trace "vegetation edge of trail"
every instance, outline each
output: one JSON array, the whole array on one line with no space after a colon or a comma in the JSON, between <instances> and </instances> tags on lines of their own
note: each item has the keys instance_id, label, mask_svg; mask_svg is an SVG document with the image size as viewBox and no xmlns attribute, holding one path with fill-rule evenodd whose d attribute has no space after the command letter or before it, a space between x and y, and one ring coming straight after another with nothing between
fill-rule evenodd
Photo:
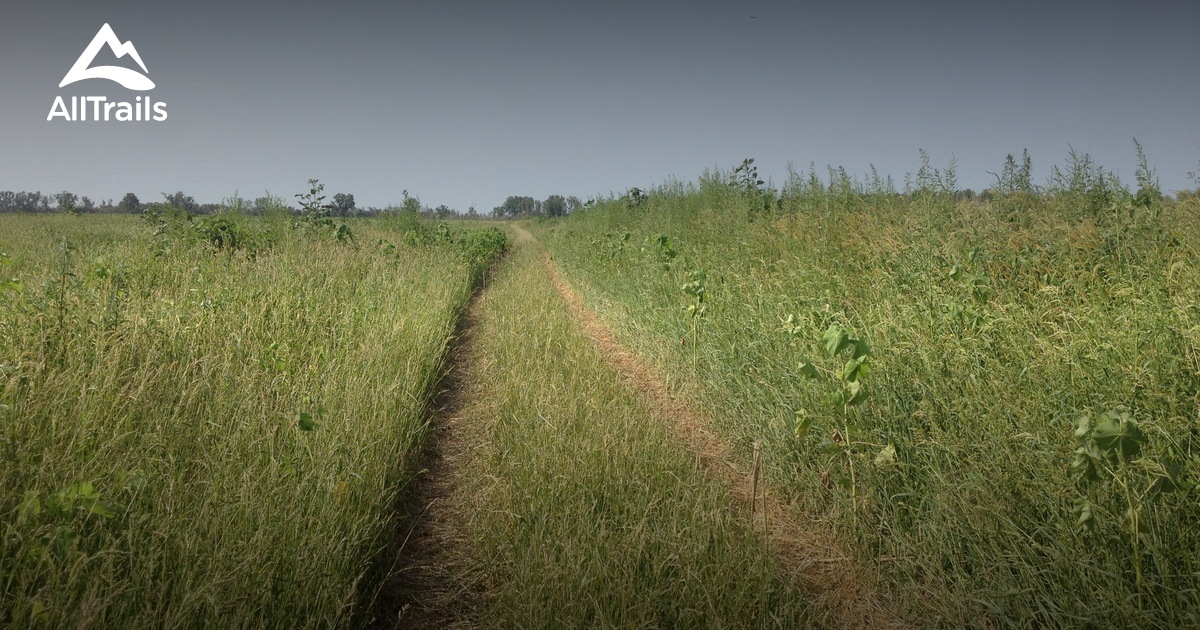
<instances>
[{"instance_id":1,"label":"vegetation edge of trail","mask_svg":"<svg viewBox=\"0 0 1200 630\"><path fill-rule=\"evenodd\" d=\"M798 580L827 610L834 624L841 627L908 627L880 595L868 571L854 562L852 554L845 552L831 531L813 521L803 522L801 515L769 494L761 468L748 468L731 456L733 449L681 398L672 394L662 378L631 350L620 343L610 329L586 305L581 297L564 279L553 262L549 251L543 250L543 261L555 289L600 352L617 370L626 382L659 417L669 420L670 428L688 451L694 454L708 474L724 483L735 500L731 506L738 517L763 535L789 578Z\"/></svg>"}]
</instances>

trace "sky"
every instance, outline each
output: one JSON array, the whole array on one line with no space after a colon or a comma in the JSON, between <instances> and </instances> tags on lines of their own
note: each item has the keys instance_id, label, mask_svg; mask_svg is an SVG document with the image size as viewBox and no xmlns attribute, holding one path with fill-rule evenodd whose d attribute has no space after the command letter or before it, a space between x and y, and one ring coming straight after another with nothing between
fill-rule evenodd
<instances>
[{"instance_id":1,"label":"sky","mask_svg":"<svg viewBox=\"0 0 1200 630\"><path fill-rule=\"evenodd\" d=\"M179 189L203 202L273 193L291 200L315 177L332 193L352 193L361 207L400 203L406 190L427 205L488 212L510 195L591 197L657 185L670 178L692 182L707 169L727 169L754 157L761 177L782 184L789 162L799 167L835 165L862 176L872 166L901 182L920 167L919 149L928 152L935 168L956 162L960 186L980 190L993 182L1007 155L1029 149L1038 183L1074 148L1133 183L1138 139L1166 192L1200 186L1188 173L1200 168L1200 2L837 2L727 1L574 3L481 1L244 3L218 2L26 2L0 9L0 190L70 191L99 201L133 192L147 202ZM138 93L103 78L57 87L104 23L136 47L156 88ZM168 120L157 122L46 121L56 97L89 95L130 102L141 95L166 104ZM137 65L104 49L92 65Z\"/></svg>"}]
</instances>

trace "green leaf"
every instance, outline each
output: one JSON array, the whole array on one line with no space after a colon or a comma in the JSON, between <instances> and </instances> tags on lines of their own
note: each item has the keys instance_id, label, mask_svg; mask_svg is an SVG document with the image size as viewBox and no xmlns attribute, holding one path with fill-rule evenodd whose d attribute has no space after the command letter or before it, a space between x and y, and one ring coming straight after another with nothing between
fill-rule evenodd
<instances>
[{"instance_id":1,"label":"green leaf","mask_svg":"<svg viewBox=\"0 0 1200 630\"><path fill-rule=\"evenodd\" d=\"M69 516L73 513L74 509L73 500L69 500L65 498L60 494L53 494L46 497L42 502L46 512L52 518L61 518Z\"/></svg>"},{"instance_id":2,"label":"green leaf","mask_svg":"<svg viewBox=\"0 0 1200 630\"><path fill-rule=\"evenodd\" d=\"M868 391L859 381L852 381L847 386L849 397L846 404L853 406L857 405L865 401L869 395Z\"/></svg>"},{"instance_id":3,"label":"green leaf","mask_svg":"<svg viewBox=\"0 0 1200 630\"><path fill-rule=\"evenodd\" d=\"M303 412L299 412L297 415L297 421L299 429L303 431L311 431L315 429L315 422L311 413Z\"/></svg>"},{"instance_id":4,"label":"green leaf","mask_svg":"<svg viewBox=\"0 0 1200 630\"><path fill-rule=\"evenodd\" d=\"M1091 417L1088 415L1082 415L1077 419L1074 434L1076 438L1083 438L1088 435L1091 429Z\"/></svg>"},{"instance_id":5,"label":"green leaf","mask_svg":"<svg viewBox=\"0 0 1200 630\"><path fill-rule=\"evenodd\" d=\"M976 286L973 292L973 296L976 301L981 304L985 304L990 301L991 293L990 287L984 286Z\"/></svg>"},{"instance_id":6,"label":"green leaf","mask_svg":"<svg viewBox=\"0 0 1200 630\"><path fill-rule=\"evenodd\" d=\"M1157 461L1153 461L1143 458L1135 462L1142 470L1150 476L1152 480L1144 495L1148 499L1153 499L1164 493L1176 492L1181 489L1179 479L1186 473L1183 464L1179 460L1168 459L1165 464Z\"/></svg>"},{"instance_id":7,"label":"green leaf","mask_svg":"<svg viewBox=\"0 0 1200 630\"><path fill-rule=\"evenodd\" d=\"M836 324L831 324L829 328L822 335L821 340L827 355L830 359L834 357L849 345L849 340L846 331Z\"/></svg>"},{"instance_id":8,"label":"green leaf","mask_svg":"<svg viewBox=\"0 0 1200 630\"><path fill-rule=\"evenodd\" d=\"M1175 480L1168 475L1157 476L1147 489L1145 497L1153 498L1163 493L1175 492L1179 490L1179 486Z\"/></svg>"},{"instance_id":9,"label":"green leaf","mask_svg":"<svg viewBox=\"0 0 1200 630\"><path fill-rule=\"evenodd\" d=\"M818 379L819 375L816 366L809 362L800 362L799 367L800 374L810 379Z\"/></svg>"},{"instance_id":10,"label":"green leaf","mask_svg":"<svg viewBox=\"0 0 1200 630\"><path fill-rule=\"evenodd\" d=\"M25 497L19 507L19 512L22 517L29 518L34 518L40 515L43 509L43 505L39 494L36 491L30 490L25 493Z\"/></svg>"},{"instance_id":11,"label":"green leaf","mask_svg":"<svg viewBox=\"0 0 1200 630\"><path fill-rule=\"evenodd\" d=\"M889 444L881 450L874 459L874 463L879 466L886 466L894 464L896 461L896 450L893 444Z\"/></svg>"},{"instance_id":12,"label":"green leaf","mask_svg":"<svg viewBox=\"0 0 1200 630\"><path fill-rule=\"evenodd\" d=\"M1074 449L1075 454L1071 464L1071 473L1078 480L1084 482L1092 482L1101 480L1099 462L1101 455L1095 444L1090 441Z\"/></svg>"},{"instance_id":13,"label":"green leaf","mask_svg":"<svg viewBox=\"0 0 1200 630\"><path fill-rule=\"evenodd\" d=\"M1072 512L1076 517L1076 525L1087 530L1093 530L1096 524L1095 517L1090 503L1085 496L1080 496L1075 499L1072 508Z\"/></svg>"},{"instance_id":14,"label":"green leaf","mask_svg":"<svg viewBox=\"0 0 1200 630\"><path fill-rule=\"evenodd\" d=\"M860 356L848 361L843 368L841 376L844 381L851 382L856 381L860 378L869 374L869 368L866 363L867 356Z\"/></svg>"},{"instance_id":15,"label":"green leaf","mask_svg":"<svg viewBox=\"0 0 1200 630\"><path fill-rule=\"evenodd\" d=\"M1129 460L1137 456L1146 439L1136 422L1128 412L1108 411L1101 415L1092 432L1091 437L1109 460L1116 460L1118 455L1125 460Z\"/></svg>"},{"instance_id":16,"label":"green leaf","mask_svg":"<svg viewBox=\"0 0 1200 630\"><path fill-rule=\"evenodd\" d=\"M90 512L98 515L104 518L114 518L117 514L116 510L110 505L102 500L96 499L89 508Z\"/></svg>"},{"instance_id":17,"label":"green leaf","mask_svg":"<svg viewBox=\"0 0 1200 630\"><path fill-rule=\"evenodd\" d=\"M810 431L812 425L813 419L805 409L795 410L795 434L797 441L803 441Z\"/></svg>"},{"instance_id":18,"label":"green leaf","mask_svg":"<svg viewBox=\"0 0 1200 630\"><path fill-rule=\"evenodd\" d=\"M72 487L77 497L82 500L89 501L94 501L99 499L99 494L90 482L83 482Z\"/></svg>"},{"instance_id":19,"label":"green leaf","mask_svg":"<svg viewBox=\"0 0 1200 630\"><path fill-rule=\"evenodd\" d=\"M827 395L823 398L823 401L827 406L835 408L841 407L846 402L846 392L840 389Z\"/></svg>"}]
</instances>

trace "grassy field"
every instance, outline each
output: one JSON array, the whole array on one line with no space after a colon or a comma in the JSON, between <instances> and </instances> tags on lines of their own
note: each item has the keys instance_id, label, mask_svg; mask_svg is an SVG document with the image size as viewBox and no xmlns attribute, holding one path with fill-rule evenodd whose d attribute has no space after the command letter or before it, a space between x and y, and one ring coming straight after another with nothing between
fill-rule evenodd
<instances>
[{"instance_id":1,"label":"grassy field","mask_svg":"<svg viewBox=\"0 0 1200 630\"><path fill-rule=\"evenodd\" d=\"M0 625L15 627L321 627L354 624L375 596L380 551L394 532L393 506L414 466L426 422L425 407L440 377L443 357L456 323L486 266L504 249L505 237L496 230L447 232L406 220L353 224L350 233L331 224L296 222L284 216L252 220L230 214L195 221L167 212L148 217L0 216L0 418Z\"/></svg>"},{"instance_id":2,"label":"grassy field","mask_svg":"<svg viewBox=\"0 0 1200 630\"><path fill-rule=\"evenodd\" d=\"M1076 161L1044 191L1017 180L989 202L955 200L950 175L924 168L911 194L899 195L877 180L861 186L835 170L828 179L796 174L780 191L767 190L744 169L608 199L563 220L532 225L565 273L624 340L692 399L745 454L754 440L763 441L772 476L802 511L824 521L884 576L882 587L921 625L1005 627L1175 627L1200 625L1200 496L1200 205L1129 191L1088 163Z\"/></svg>"},{"instance_id":3,"label":"grassy field","mask_svg":"<svg viewBox=\"0 0 1200 630\"><path fill-rule=\"evenodd\" d=\"M795 627L853 625L857 612L934 627L1183 627L1200 621L1200 199L1163 200L1142 168L1136 192L1078 157L1041 190L1012 162L987 202L957 196L952 174L923 166L914 187L900 195L886 182L794 174L778 192L761 184L751 165L594 202L569 217L498 229L471 223L433 224L406 212L342 224L318 215L246 217L233 210L200 219L158 204L142 216L0 215L0 627L348 627L451 620L484 627ZM761 445L777 525L750 524L740 483L755 443ZM808 529L808 557L783 552L781 522ZM572 287L615 333L623 350L572 297ZM700 445L695 420L711 420L717 449ZM812 582L820 574L848 580L825 590ZM434 471L447 483L422 486ZM869 606L843 606L858 593Z\"/></svg>"},{"instance_id":4,"label":"grassy field","mask_svg":"<svg viewBox=\"0 0 1200 630\"><path fill-rule=\"evenodd\" d=\"M523 234L482 298L469 363L474 370L463 392L467 401L461 422L471 453L454 500L458 541L447 560L458 580L457 591L476 594L468 603L465 618L482 627L805 627L812 617L804 594L780 579L773 559L747 525L732 515L725 487L707 476L654 411L645 406L591 342L550 283L540 245Z\"/></svg>"}]
</instances>

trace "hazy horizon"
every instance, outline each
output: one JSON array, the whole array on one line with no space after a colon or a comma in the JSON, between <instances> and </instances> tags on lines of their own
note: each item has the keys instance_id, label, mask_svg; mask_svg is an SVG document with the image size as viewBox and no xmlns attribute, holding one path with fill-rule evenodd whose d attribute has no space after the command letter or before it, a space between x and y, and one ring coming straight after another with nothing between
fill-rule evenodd
<instances>
[{"instance_id":1,"label":"hazy horizon","mask_svg":"<svg viewBox=\"0 0 1200 630\"><path fill-rule=\"evenodd\" d=\"M486 213L510 195L588 197L656 185L672 177L691 182L709 168L729 169L753 157L763 178L782 184L788 161L803 169L833 165L862 176L873 165L899 185L920 167L919 149L926 150L939 170L956 159L961 188L989 187L1007 155L1030 151L1038 184L1075 149L1133 183L1138 138L1165 192L1194 188L1200 156L1200 81L1188 78L1200 63L1200 3L971 5L941 2L798 6L791 3L753 1L582 5L540 2L359 3L351 6L312 2L247 7L228 2L164 7L148 2L27 4L7 10L0 48L0 190L70 191L99 201L133 192L146 202L179 189L206 204L237 194L252 199L268 191L290 201L315 176L328 193L353 193L360 207L399 204L406 189L425 204ZM122 42L133 42L156 88L135 93L103 78L57 86L105 22ZM143 94L170 105L163 122L47 122L53 100L84 94L128 102Z\"/></svg>"}]
</instances>

